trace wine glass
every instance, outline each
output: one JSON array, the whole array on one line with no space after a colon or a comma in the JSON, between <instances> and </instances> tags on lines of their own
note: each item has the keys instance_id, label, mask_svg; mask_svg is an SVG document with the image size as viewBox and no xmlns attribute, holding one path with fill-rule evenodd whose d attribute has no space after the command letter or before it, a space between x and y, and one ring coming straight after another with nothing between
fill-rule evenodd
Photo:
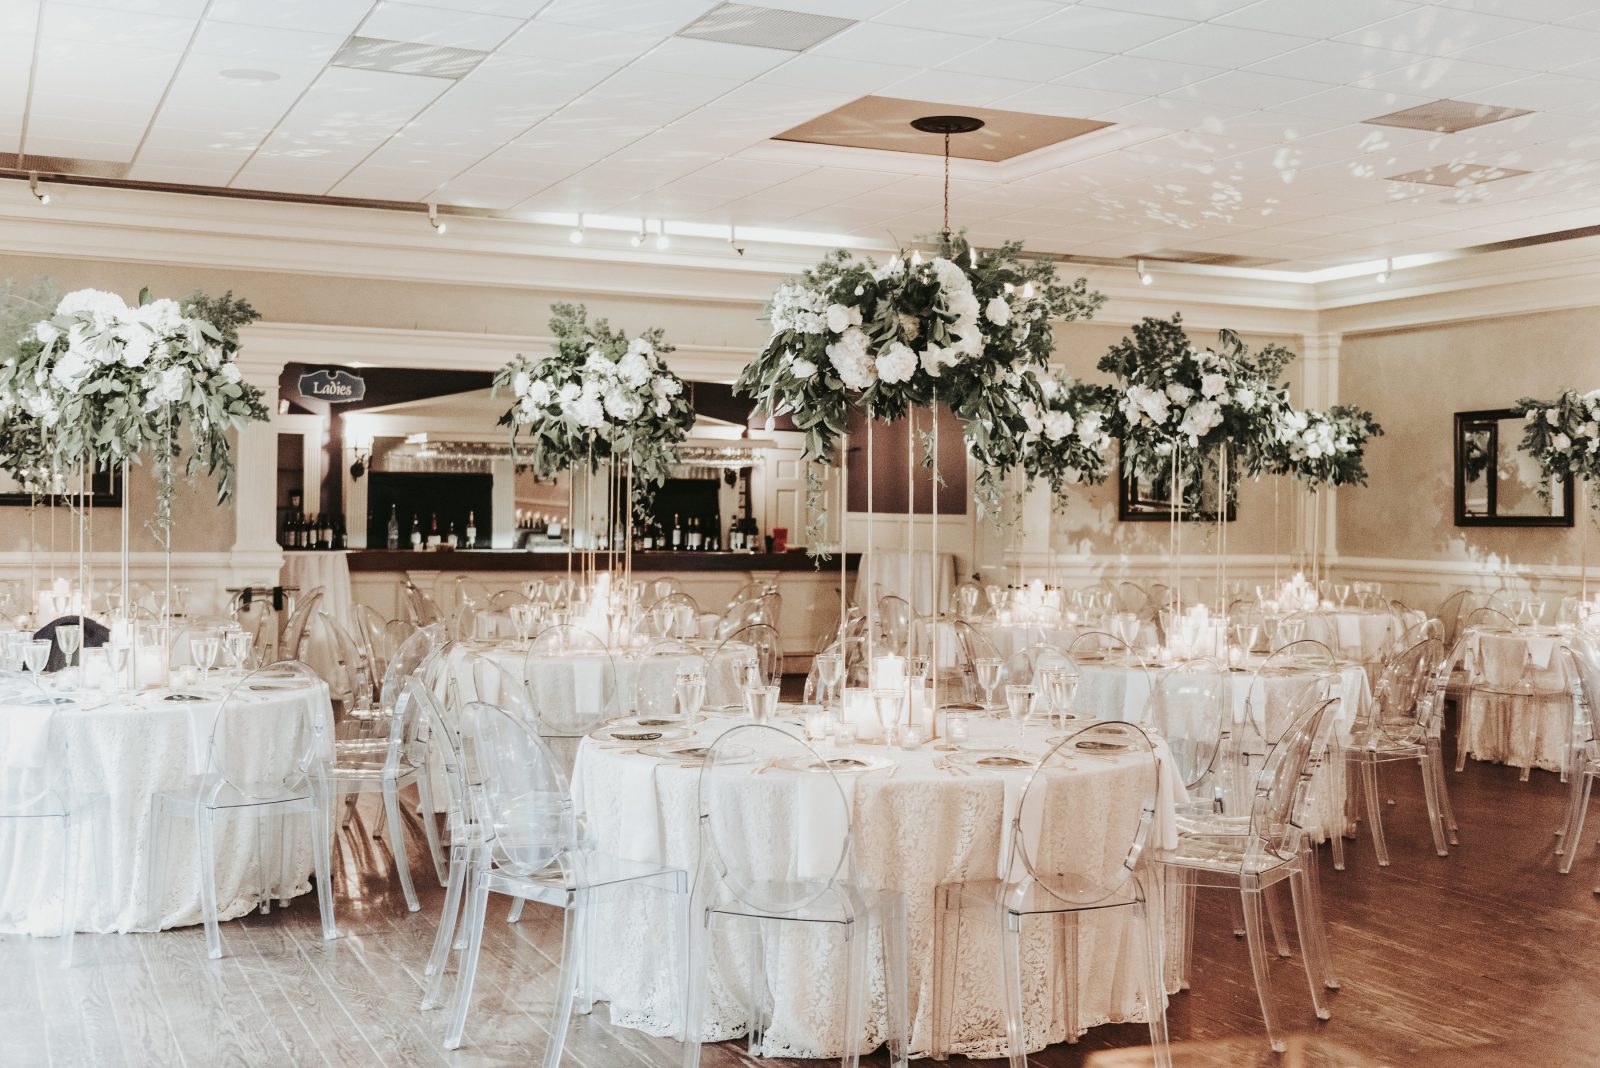
<instances>
[{"instance_id":1,"label":"wine glass","mask_svg":"<svg viewBox=\"0 0 1600 1068\"><path fill-rule=\"evenodd\" d=\"M1048 668L1039 671L1039 686L1049 714L1053 720L1059 720L1063 725L1072 718L1071 708L1081 677L1077 672L1062 668Z\"/></svg>"},{"instance_id":2,"label":"wine glass","mask_svg":"<svg viewBox=\"0 0 1600 1068\"><path fill-rule=\"evenodd\" d=\"M1036 687L1030 684L1006 684L1005 691L1007 710L1018 727L1018 748L1024 747L1026 742L1026 726L1027 720L1032 711L1037 693Z\"/></svg>"},{"instance_id":3,"label":"wine glass","mask_svg":"<svg viewBox=\"0 0 1600 1068\"><path fill-rule=\"evenodd\" d=\"M975 586L968 585L960 587L957 592L958 606L960 617L970 619L975 615L979 596L981 591Z\"/></svg>"},{"instance_id":4,"label":"wine glass","mask_svg":"<svg viewBox=\"0 0 1600 1068\"><path fill-rule=\"evenodd\" d=\"M975 660L976 677L979 687L984 691L985 697L984 705L986 710L994 709L993 692L1000 682L1004 672L1004 661L998 658L980 657Z\"/></svg>"},{"instance_id":5,"label":"wine glass","mask_svg":"<svg viewBox=\"0 0 1600 1068\"><path fill-rule=\"evenodd\" d=\"M1546 602L1542 599L1534 598L1529 601L1528 607L1532 625L1538 625L1542 623L1546 609Z\"/></svg>"},{"instance_id":6,"label":"wine glass","mask_svg":"<svg viewBox=\"0 0 1600 1068\"><path fill-rule=\"evenodd\" d=\"M780 687L765 685L753 685L745 688L744 692L747 711L755 723L762 724L768 723L773 717L777 709Z\"/></svg>"},{"instance_id":7,"label":"wine glass","mask_svg":"<svg viewBox=\"0 0 1600 1068\"><path fill-rule=\"evenodd\" d=\"M814 657L814 665L816 669L818 686L821 692L818 696L825 710L836 695L843 673L843 663L841 655L837 653L824 653ZM842 702L838 718L842 723Z\"/></svg>"},{"instance_id":8,"label":"wine glass","mask_svg":"<svg viewBox=\"0 0 1600 1068\"><path fill-rule=\"evenodd\" d=\"M216 663L220 649L220 639L215 631L207 631L200 635L190 638L191 659L201 668L201 688L207 685L210 670Z\"/></svg>"},{"instance_id":9,"label":"wine glass","mask_svg":"<svg viewBox=\"0 0 1600 1068\"><path fill-rule=\"evenodd\" d=\"M1261 635L1261 625L1254 623L1234 623L1233 630L1235 641L1241 652L1242 656L1248 657L1254 649Z\"/></svg>"},{"instance_id":10,"label":"wine glass","mask_svg":"<svg viewBox=\"0 0 1600 1068\"><path fill-rule=\"evenodd\" d=\"M113 641L107 645L109 663L114 681L114 691L120 694L128 689L127 671L131 655L131 646L124 641Z\"/></svg>"},{"instance_id":11,"label":"wine glass","mask_svg":"<svg viewBox=\"0 0 1600 1068\"><path fill-rule=\"evenodd\" d=\"M875 710L884 733L884 743L891 746L896 744L897 728L906 699L906 690L896 689L876 689L871 692Z\"/></svg>"},{"instance_id":12,"label":"wine glass","mask_svg":"<svg viewBox=\"0 0 1600 1068\"><path fill-rule=\"evenodd\" d=\"M43 672L49 661L53 647L53 642L49 639L30 639L27 643L24 653L24 659L27 669L35 676L42 676Z\"/></svg>"},{"instance_id":13,"label":"wine glass","mask_svg":"<svg viewBox=\"0 0 1600 1068\"><path fill-rule=\"evenodd\" d=\"M1135 612L1121 612L1116 614L1113 620L1112 632L1130 647L1135 646L1140 628L1140 620Z\"/></svg>"},{"instance_id":14,"label":"wine glass","mask_svg":"<svg viewBox=\"0 0 1600 1068\"><path fill-rule=\"evenodd\" d=\"M675 689L679 714L691 728L695 726L705 698L706 682L703 672L693 668L679 668L675 674Z\"/></svg>"},{"instance_id":15,"label":"wine glass","mask_svg":"<svg viewBox=\"0 0 1600 1068\"><path fill-rule=\"evenodd\" d=\"M1341 583L1334 586L1334 592L1338 600L1338 608L1344 609L1350 595L1352 587L1349 583Z\"/></svg>"},{"instance_id":16,"label":"wine glass","mask_svg":"<svg viewBox=\"0 0 1600 1068\"><path fill-rule=\"evenodd\" d=\"M56 628L56 641L61 649L67 666L72 666L75 662L75 657L82 644L83 630L80 624L63 624Z\"/></svg>"},{"instance_id":17,"label":"wine glass","mask_svg":"<svg viewBox=\"0 0 1600 1068\"><path fill-rule=\"evenodd\" d=\"M1303 637L1305 622L1304 618L1287 618L1280 621L1277 630L1277 634L1280 641L1280 648L1297 642Z\"/></svg>"}]
</instances>

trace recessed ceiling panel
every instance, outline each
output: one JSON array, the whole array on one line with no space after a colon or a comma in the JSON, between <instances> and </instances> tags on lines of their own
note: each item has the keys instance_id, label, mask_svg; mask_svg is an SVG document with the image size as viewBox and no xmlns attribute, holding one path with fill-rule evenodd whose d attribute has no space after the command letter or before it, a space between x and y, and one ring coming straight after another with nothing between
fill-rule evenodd
<instances>
[{"instance_id":1,"label":"recessed ceiling panel","mask_svg":"<svg viewBox=\"0 0 1600 1068\"><path fill-rule=\"evenodd\" d=\"M798 52L804 51L855 24L852 19L736 3L722 3L680 30L676 36L696 39Z\"/></svg>"},{"instance_id":2,"label":"recessed ceiling panel","mask_svg":"<svg viewBox=\"0 0 1600 1068\"><path fill-rule=\"evenodd\" d=\"M1453 133L1529 114L1529 110L1453 100L1442 99L1365 120L1365 124L1406 128L1441 133Z\"/></svg>"},{"instance_id":3,"label":"recessed ceiling panel","mask_svg":"<svg viewBox=\"0 0 1600 1068\"><path fill-rule=\"evenodd\" d=\"M351 36L332 60L329 66L458 80L473 70L489 53L478 50L357 36Z\"/></svg>"},{"instance_id":4,"label":"recessed ceiling panel","mask_svg":"<svg viewBox=\"0 0 1600 1068\"><path fill-rule=\"evenodd\" d=\"M1471 186L1527 174L1532 172L1515 168L1454 163L1390 176L1387 180L1442 186L1452 188Z\"/></svg>"},{"instance_id":5,"label":"recessed ceiling panel","mask_svg":"<svg viewBox=\"0 0 1600 1068\"><path fill-rule=\"evenodd\" d=\"M953 157L999 162L1108 127L1110 123L1081 119L984 108L962 107L868 95L775 136L779 140L940 156L946 142L942 135L917 131L909 124L917 118L955 113L984 121L983 129L949 137L950 153Z\"/></svg>"}]
</instances>

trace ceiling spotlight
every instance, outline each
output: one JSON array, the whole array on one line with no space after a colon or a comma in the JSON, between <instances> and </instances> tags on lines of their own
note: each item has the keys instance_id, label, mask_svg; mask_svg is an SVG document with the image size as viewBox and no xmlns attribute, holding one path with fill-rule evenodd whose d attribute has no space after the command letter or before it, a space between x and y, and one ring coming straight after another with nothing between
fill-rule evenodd
<instances>
[{"instance_id":1,"label":"ceiling spotlight","mask_svg":"<svg viewBox=\"0 0 1600 1068\"><path fill-rule=\"evenodd\" d=\"M1389 279L1392 268L1392 258L1386 258L1383 268L1374 276L1379 284L1385 284Z\"/></svg>"},{"instance_id":2,"label":"ceiling spotlight","mask_svg":"<svg viewBox=\"0 0 1600 1068\"><path fill-rule=\"evenodd\" d=\"M575 244L581 244L585 238L585 233L582 214L580 213L577 218L577 224L573 229L569 231L568 238L570 243Z\"/></svg>"},{"instance_id":3,"label":"ceiling spotlight","mask_svg":"<svg viewBox=\"0 0 1600 1068\"><path fill-rule=\"evenodd\" d=\"M665 250L670 246L670 241L669 237L664 230L658 230L655 239L655 248L658 250Z\"/></svg>"},{"instance_id":4,"label":"ceiling spotlight","mask_svg":"<svg viewBox=\"0 0 1600 1068\"><path fill-rule=\"evenodd\" d=\"M438 218L437 207L436 202L428 202L428 220L430 225L438 235L446 234L447 224Z\"/></svg>"},{"instance_id":5,"label":"ceiling spotlight","mask_svg":"<svg viewBox=\"0 0 1600 1068\"><path fill-rule=\"evenodd\" d=\"M29 189L34 198L42 205L48 205L51 200L49 192L42 192L39 188L37 172L29 171Z\"/></svg>"},{"instance_id":6,"label":"ceiling spotlight","mask_svg":"<svg viewBox=\"0 0 1600 1068\"><path fill-rule=\"evenodd\" d=\"M1137 270L1139 279L1142 285L1148 286L1153 283L1153 276L1146 270L1144 261L1142 258L1137 261Z\"/></svg>"},{"instance_id":7,"label":"ceiling spotlight","mask_svg":"<svg viewBox=\"0 0 1600 1068\"><path fill-rule=\"evenodd\" d=\"M630 237L630 243L633 247L638 248L642 246L647 235L645 221L641 220L639 231Z\"/></svg>"}]
</instances>

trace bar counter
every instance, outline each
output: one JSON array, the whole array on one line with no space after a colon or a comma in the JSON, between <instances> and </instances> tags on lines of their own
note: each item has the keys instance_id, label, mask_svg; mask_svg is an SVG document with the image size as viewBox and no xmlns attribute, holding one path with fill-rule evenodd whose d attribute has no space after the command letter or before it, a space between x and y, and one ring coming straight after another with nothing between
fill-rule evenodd
<instances>
[{"instance_id":1,"label":"bar counter","mask_svg":"<svg viewBox=\"0 0 1600 1068\"><path fill-rule=\"evenodd\" d=\"M347 552L350 572L390 572L439 571L444 572L565 571L569 568L569 553L551 550L494 550L490 549L421 551L378 549L354 549ZM693 551L642 551L631 554L634 571L663 572L798 572L805 571L838 572L840 564L837 554L826 560L811 558L803 549L784 553L699 552ZM860 553L847 553L844 566L849 571L858 569ZM612 553L596 553L595 559L602 570L613 561ZM585 555L578 552L570 555L573 567Z\"/></svg>"}]
</instances>

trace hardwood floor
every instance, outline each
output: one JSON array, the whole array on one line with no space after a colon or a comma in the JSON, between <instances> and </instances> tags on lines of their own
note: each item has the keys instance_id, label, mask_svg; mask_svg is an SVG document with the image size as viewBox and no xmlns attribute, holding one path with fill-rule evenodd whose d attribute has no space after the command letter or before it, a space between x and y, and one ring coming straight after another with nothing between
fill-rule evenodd
<instances>
[{"instance_id":1,"label":"hardwood floor","mask_svg":"<svg viewBox=\"0 0 1600 1068\"><path fill-rule=\"evenodd\" d=\"M1244 945L1233 938L1226 900L1215 892L1200 899L1192 991L1172 998L1169 1017L1178 1065L1433 1066L1540 1064L1548 1068L1600 1064L1600 1014L1595 1011L1600 975L1600 853L1591 834L1570 877L1555 873L1551 832L1562 811L1566 790L1547 772L1519 784L1514 769L1475 764L1450 778L1463 844L1444 860L1431 853L1418 775L1403 764L1385 766L1392 868L1378 869L1367 837L1348 843L1349 870L1336 873L1324 854L1322 874L1333 952L1343 988L1329 997L1333 1019L1319 1026L1313 1018L1296 957L1273 963L1276 1000L1286 1024L1301 1031L1290 1054L1275 1058L1267 1049ZM542 1056L559 929L532 907L520 925L490 924L464 1049L448 1054L439 1045L444 1013L416 1008L441 894L430 872L416 869L422 912L408 914L392 876L387 846L369 835L381 812L370 806L342 837L334 890L343 938L323 944L311 895L265 917L258 914L224 925L225 959L209 961L198 926L155 935L79 936L79 964L62 970L55 940L0 937L0 1067L150 1066L527 1066ZM665 1068L679 1063L679 1044L607 1025L603 1009L575 1020L564 1064L592 1068ZM1142 1066L1143 1025L1096 1028L1077 1045L1053 1047L1029 1058L1039 1068ZM733 1044L706 1049L706 1068L821 1062L753 1061ZM409 824L413 858L424 856L419 822Z\"/></svg>"}]
</instances>

